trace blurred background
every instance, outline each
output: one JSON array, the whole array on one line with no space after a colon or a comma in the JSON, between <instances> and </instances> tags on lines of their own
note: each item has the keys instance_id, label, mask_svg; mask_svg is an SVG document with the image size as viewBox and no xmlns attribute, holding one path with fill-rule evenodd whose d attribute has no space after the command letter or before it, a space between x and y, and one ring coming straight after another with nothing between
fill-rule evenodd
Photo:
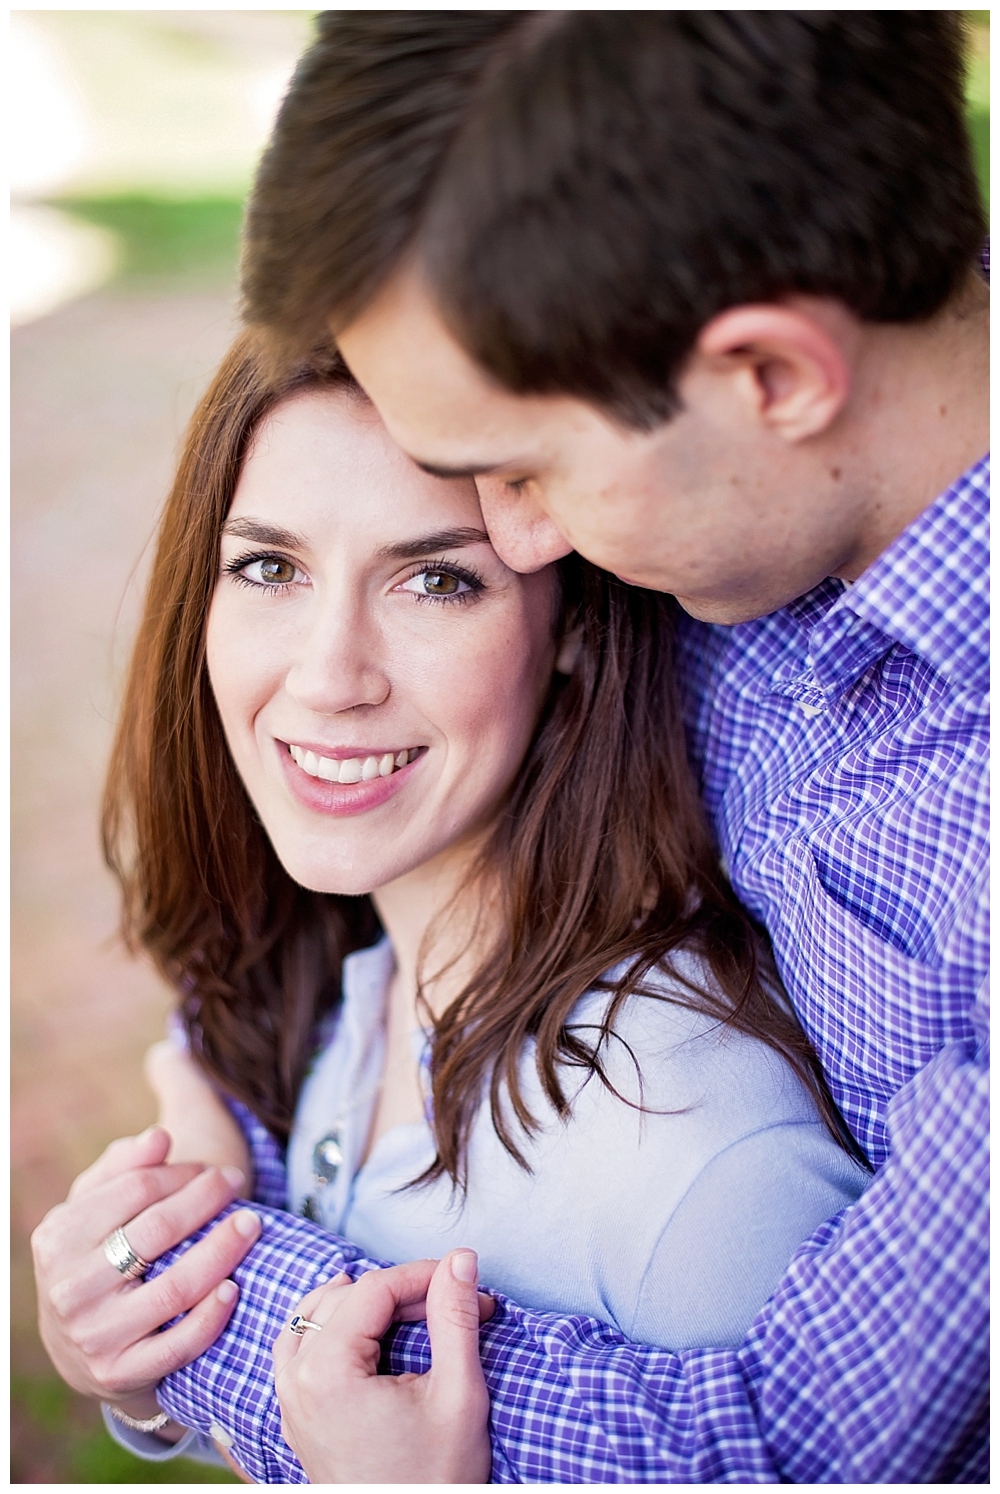
<instances>
[{"instance_id":1,"label":"blurred background","mask_svg":"<svg viewBox=\"0 0 1000 1494\"><path fill-rule=\"evenodd\" d=\"M14 658L13 669L13 1482L204 1482L209 1471L196 1464L147 1465L122 1452L104 1433L95 1405L71 1394L55 1376L37 1340L27 1237L45 1212L65 1196L71 1179L117 1135L135 1133L154 1118L139 1068L145 1047L162 1035L169 996L149 970L128 960L116 944L117 896L97 841L98 800L122 671L137 615L150 542L187 416L236 327L235 272L242 201L297 56L309 41L311 11L40 10L13 12L11 36L12 210Z\"/></svg>"},{"instance_id":2,"label":"blurred background","mask_svg":"<svg viewBox=\"0 0 1000 1494\"><path fill-rule=\"evenodd\" d=\"M95 1405L71 1394L53 1372L36 1336L28 1235L47 1210L64 1197L72 1178L116 1136L137 1132L154 1118L139 1068L144 1049L162 1034L170 996L149 970L128 960L116 943L117 891L101 860L97 836L98 803L118 691L140 603L151 538L186 419L236 326L236 260L243 199L296 58L309 40L312 11L25 10L12 12L10 84L13 194L10 247L12 288L13 750L12 828L13 1334L12 1483L235 1481L189 1463L145 1465L119 1449L104 1433ZM989 129L989 11L972 11L969 18L969 120L982 180L987 182Z\"/></svg>"}]
</instances>

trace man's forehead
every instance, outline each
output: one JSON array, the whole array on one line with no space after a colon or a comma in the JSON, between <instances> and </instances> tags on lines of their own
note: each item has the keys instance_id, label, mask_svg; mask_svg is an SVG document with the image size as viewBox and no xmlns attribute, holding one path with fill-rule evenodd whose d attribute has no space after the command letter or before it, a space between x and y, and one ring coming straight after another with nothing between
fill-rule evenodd
<instances>
[{"instance_id":1,"label":"man's forehead","mask_svg":"<svg viewBox=\"0 0 1000 1494\"><path fill-rule=\"evenodd\" d=\"M353 374L377 407L392 437L425 469L446 476L476 476L542 460L555 430L566 421L566 407L580 402L562 396L520 395L504 388L468 354L452 334L420 274L411 269L398 271L349 325L337 333L337 343Z\"/></svg>"}]
</instances>

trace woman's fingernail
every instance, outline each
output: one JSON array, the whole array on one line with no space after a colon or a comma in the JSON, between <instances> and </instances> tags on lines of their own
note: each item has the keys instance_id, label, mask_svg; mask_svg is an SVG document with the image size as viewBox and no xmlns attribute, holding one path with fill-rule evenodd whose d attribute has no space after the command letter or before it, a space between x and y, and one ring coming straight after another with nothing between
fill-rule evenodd
<instances>
[{"instance_id":1,"label":"woman's fingernail","mask_svg":"<svg viewBox=\"0 0 1000 1494\"><path fill-rule=\"evenodd\" d=\"M346 1272L340 1271L332 1280L331 1285L337 1285L352 1284L350 1276Z\"/></svg>"},{"instance_id":2,"label":"woman's fingernail","mask_svg":"<svg viewBox=\"0 0 1000 1494\"><path fill-rule=\"evenodd\" d=\"M252 1238L258 1233L262 1225L262 1221L259 1215L249 1208L241 1208L232 1216L235 1228L239 1234L247 1238Z\"/></svg>"},{"instance_id":3,"label":"woman's fingernail","mask_svg":"<svg viewBox=\"0 0 1000 1494\"><path fill-rule=\"evenodd\" d=\"M242 1170L234 1166L225 1166L221 1170L224 1177L229 1184L236 1190L241 1190L246 1181L245 1175Z\"/></svg>"},{"instance_id":4,"label":"woman's fingernail","mask_svg":"<svg viewBox=\"0 0 1000 1494\"><path fill-rule=\"evenodd\" d=\"M217 1299L226 1306L235 1301L239 1293L236 1283L226 1278L218 1287L216 1293Z\"/></svg>"},{"instance_id":5,"label":"woman's fingernail","mask_svg":"<svg viewBox=\"0 0 1000 1494\"><path fill-rule=\"evenodd\" d=\"M478 1259L476 1253L470 1250L462 1250L457 1252L452 1256L451 1265L452 1273L455 1279L464 1283L477 1283L478 1277Z\"/></svg>"}]
</instances>

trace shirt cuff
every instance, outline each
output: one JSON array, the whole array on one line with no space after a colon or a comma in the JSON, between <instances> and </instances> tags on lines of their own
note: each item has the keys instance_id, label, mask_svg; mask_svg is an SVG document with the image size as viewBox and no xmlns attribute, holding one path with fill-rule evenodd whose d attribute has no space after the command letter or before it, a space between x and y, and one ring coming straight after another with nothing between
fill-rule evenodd
<instances>
[{"instance_id":1,"label":"shirt cuff","mask_svg":"<svg viewBox=\"0 0 1000 1494\"><path fill-rule=\"evenodd\" d=\"M182 1455L195 1461L222 1466L226 1466L211 1439L196 1431L190 1429L175 1443L167 1443L153 1433L140 1432L127 1427L112 1416L108 1406L102 1403L101 1410L105 1426L114 1441L138 1458L151 1462L165 1462Z\"/></svg>"}]
</instances>

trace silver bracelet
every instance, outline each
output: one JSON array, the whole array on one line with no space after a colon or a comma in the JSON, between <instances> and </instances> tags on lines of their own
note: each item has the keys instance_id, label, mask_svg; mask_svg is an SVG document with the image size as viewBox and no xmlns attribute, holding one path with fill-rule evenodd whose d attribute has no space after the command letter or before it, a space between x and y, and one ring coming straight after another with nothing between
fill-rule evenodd
<instances>
[{"instance_id":1,"label":"silver bracelet","mask_svg":"<svg viewBox=\"0 0 1000 1494\"><path fill-rule=\"evenodd\" d=\"M116 1405L109 1403L104 1403L110 1415L128 1429L142 1433L150 1433L158 1431L165 1427L171 1420L170 1416L162 1410L150 1418L142 1419L131 1417Z\"/></svg>"}]
</instances>

